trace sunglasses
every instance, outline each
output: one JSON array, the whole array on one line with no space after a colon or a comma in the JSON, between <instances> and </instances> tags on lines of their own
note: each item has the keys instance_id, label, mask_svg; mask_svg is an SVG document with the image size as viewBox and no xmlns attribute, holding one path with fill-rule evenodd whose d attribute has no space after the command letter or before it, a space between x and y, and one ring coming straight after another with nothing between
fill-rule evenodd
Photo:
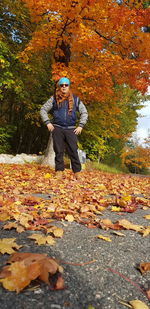
<instances>
[{"instance_id":1,"label":"sunglasses","mask_svg":"<svg viewBox=\"0 0 150 309\"><path fill-rule=\"evenodd\" d=\"M64 87L62 86L68 87L70 85L66 84L61 84L60 87Z\"/></svg>"}]
</instances>

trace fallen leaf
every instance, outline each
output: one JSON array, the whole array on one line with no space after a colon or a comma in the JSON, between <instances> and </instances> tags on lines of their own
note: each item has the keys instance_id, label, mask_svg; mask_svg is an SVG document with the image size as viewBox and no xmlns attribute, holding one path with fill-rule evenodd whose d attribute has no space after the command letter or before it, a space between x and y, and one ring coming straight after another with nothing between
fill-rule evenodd
<instances>
[{"instance_id":1,"label":"fallen leaf","mask_svg":"<svg viewBox=\"0 0 150 309\"><path fill-rule=\"evenodd\" d=\"M127 220L125 219L121 219L123 220L119 220L118 222L120 226L126 229L129 229L134 230L138 232L142 230L143 228L143 226L133 224Z\"/></svg>"},{"instance_id":2,"label":"fallen leaf","mask_svg":"<svg viewBox=\"0 0 150 309\"><path fill-rule=\"evenodd\" d=\"M133 300L128 302L130 303L128 304L131 304L132 308L135 309L149 309L147 305L143 302L139 300Z\"/></svg>"},{"instance_id":3,"label":"fallen leaf","mask_svg":"<svg viewBox=\"0 0 150 309\"><path fill-rule=\"evenodd\" d=\"M123 233L115 231L113 231L112 234L114 234L118 236L125 237L125 235Z\"/></svg>"},{"instance_id":4,"label":"fallen leaf","mask_svg":"<svg viewBox=\"0 0 150 309\"><path fill-rule=\"evenodd\" d=\"M140 231L140 233L144 234L143 235L143 237L145 237L149 235L150 233L150 226L147 227Z\"/></svg>"},{"instance_id":5,"label":"fallen leaf","mask_svg":"<svg viewBox=\"0 0 150 309\"><path fill-rule=\"evenodd\" d=\"M24 231L24 227L20 225L18 225L18 224L14 222L10 222L10 223L4 225L3 228L4 229L8 229L9 230L13 228L15 228L18 233L20 233Z\"/></svg>"},{"instance_id":6,"label":"fallen leaf","mask_svg":"<svg viewBox=\"0 0 150 309\"><path fill-rule=\"evenodd\" d=\"M149 219L150 219L150 214L146 215L145 214L144 218Z\"/></svg>"},{"instance_id":7,"label":"fallen leaf","mask_svg":"<svg viewBox=\"0 0 150 309\"><path fill-rule=\"evenodd\" d=\"M51 178L52 175L50 173L46 173L44 176L45 179Z\"/></svg>"},{"instance_id":8,"label":"fallen leaf","mask_svg":"<svg viewBox=\"0 0 150 309\"><path fill-rule=\"evenodd\" d=\"M50 285L49 279L49 275L53 278L53 275L58 274L57 278L55 283L56 287L54 285L53 289L63 289L64 287L64 282L61 276L62 268L54 259L50 258L45 254L23 253L16 253L12 255L8 261L8 262L12 264L8 266L4 266L0 274L0 281L7 290L11 291L15 291L18 293L28 285L33 280L37 278L38 278L49 285Z\"/></svg>"},{"instance_id":9,"label":"fallen leaf","mask_svg":"<svg viewBox=\"0 0 150 309\"><path fill-rule=\"evenodd\" d=\"M22 247L20 244L20 246L15 243L16 238L4 238L0 240L0 251L2 254L9 253L7 254L11 254L16 251L13 249L18 249Z\"/></svg>"},{"instance_id":10,"label":"fallen leaf","mask_svg":"<svg viewBox=\"0 0 150 309\"><path fill-rule=\"evenodd\" d=\"M63 235L64 234L64 230L62 228L54 227L53 226L52 231L53 235L56 237L61 238Z\"/></svg>"},{"instance_id":11,"label":"fallen leaf","mask_svg":"<svg viewBox=\"0 0 150 309\"><path fill-rule=\"evenodd\" d=\"M5 266L7 267L0 274L1 278L4 277L0 281L3 285L4 288L10 291L15 291L16 289L17 293L18 293L28 285L31 281L32 280L36 279L40 274L40 266L37 262L32 265L32 269L29 265L28 268L24 263L24 261L20 261L22 262L16 262L9 266ZM7 272L5 275L5 271L8 271L9 273L7 276Z\"/></svg>"},{"instance_id":12,"label":"fallen leaf","mask_svg":"<svg viewBox=\"0 0 150 309\"><path fill-rule=\"evenodd\" d=\"M46 243L50 245L54 245L55 243L55 241L53 237L51 236L45 236L41 234L33 234L29 236L28 237L28 238L33 239L35 240L38 245L45 245Z\"/></svg>"},{"instance_id":13,"label":"fallen leaf","mask_svg":"<svg viewBox=\"0 0 150 309\"><path fill-rule=\"evenodd\" d=\"M139 267L138 267L142 274L148 271L150 271L150 262L146 262L144 263L140 263Z\"/></svg>"},{"instance_id":14,"label":"fallen leaf","mask_svg":"<svg viewBox=\"0 0 150 309\"><path fill-rule=\"evenodd\" d=\"M64 278L63 280L62 276L59 276L54 286L54 289L57 290L63 290L64 288Z\"/></svg>"},{"instance_id":15,"label":"fallen leaf","mask_svg":"<svg viewBox=\"0 0 150 309\"><path fill-rule=\"evenodd\" d=\"M2 213L1 211L0 213L0 221L6 221L10 219L10 215L6 212Z\"/></svg>"},{"instance_id":16,"label":"fallen leaf","mask_svg":"<svg viewBox=\"0 0 150 309\"><path fill-rule=\"evenodd\" d=\"M148 299L150 300L150 289L145 292Z\"/></svg>"},{"instance_id":17,"label":"fallen leaf","mask_svg":"<svg viewBox=\"0 0 150 309\"><path fill-rule=\"evenodd\" d=\"M99 234L98 236L97 234L97 238L110 242L112 241L110 238Z\"/></svg>"},{"instance_id":18,"label":"fallen leaf","mask_svg":"<svg viewBox=\"0 0 150 309\"><path fill-rule=\"evenodd\" d=\"M121 211L121 208L116 206L112 206L111 209L112 212L117 212Z\"/></svg>"},{"instance_id":19,"label":"fallen leaf","mask_svg":"<svg viewBox=\"0 0 150 309\"><path fill-rule=\"evenodd\" d=\"M74 220L74 219L73 215L69 214L65 216L65 220L69 222L73 222Z\"/></svg>"}]
</instances>

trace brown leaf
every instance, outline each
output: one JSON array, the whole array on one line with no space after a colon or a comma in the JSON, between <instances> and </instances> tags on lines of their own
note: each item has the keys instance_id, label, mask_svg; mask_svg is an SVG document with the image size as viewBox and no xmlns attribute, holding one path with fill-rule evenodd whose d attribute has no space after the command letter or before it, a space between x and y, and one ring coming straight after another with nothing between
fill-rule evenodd
<instances>
[{"instance_id":1,"label":"brown leaf","mask_svg":"<svg viewBox=\"0 0 150 309\"><path fill-rule=\"evenodd\" d=\"M140 263L139 267L138 267L142 274L148 271L150 271L150 262L146 262L144 263Z\"/></svg>"},{"instance_id":2,"label":"brown leaf","mask_svg":"<svg viewBox=\"0 0 150 309\"><path fill-rule=\"evenodd\" d=\"M56 290L60 290L64 289L64 278L63 280L62 276L58 276L58 278L54 286L55 291Z\"/></svg>"}]
</instances>

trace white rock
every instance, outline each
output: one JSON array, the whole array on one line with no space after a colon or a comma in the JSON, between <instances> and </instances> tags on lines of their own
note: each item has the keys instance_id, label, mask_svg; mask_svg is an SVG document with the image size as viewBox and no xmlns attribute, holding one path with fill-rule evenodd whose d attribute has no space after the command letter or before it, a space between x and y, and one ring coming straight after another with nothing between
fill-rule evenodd
<instances>
[{"instance_id":1,"label":"white rock","mask_svg":"<svg viewBox=\"0 0 150 309\"><path fill-rule=\"evenodd\" d=\"M22 154L18 154L14 156L9 154L0 154L0 163L14 164L12 163L19 164L29 163L33 162L40 163L43 158L43 156L39 156L35 154L31 155L33 154L26 155L28 154L23 153Z\"/></svg>"}]
</instances>

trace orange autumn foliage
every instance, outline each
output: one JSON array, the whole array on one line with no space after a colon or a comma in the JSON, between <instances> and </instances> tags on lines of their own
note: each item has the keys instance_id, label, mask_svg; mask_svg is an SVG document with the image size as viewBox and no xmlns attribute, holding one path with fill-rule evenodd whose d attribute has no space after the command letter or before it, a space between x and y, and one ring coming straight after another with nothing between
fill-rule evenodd
<instances>
[{"instance_id":1,"label":"orange autumn foliage","mask_svg":"<svg viewBox=\"0 0 150 309\"><path fill-rule=\"evenodd\" d=\"M30 55L38 50L51 50L53 55L53 61L52 68L53 80L57 80L61 76L66 75L72 80L72 88L76 85L76 92L80 93L86 99L97 101L105 100L112 95L114 85L119 84L127 84L131 87L139 90L143 93L148 89L150 66L149 62L150 58L150 44L149 33L142 32L142 27L146 26L150 24L150 8L144 9L141 1L131 1L123 2L119 5L117 1L105 0L85 0L75 1L71 0L65 1L58 0L54 1L48 0L23 0L31 15L31 20L37 24L36 30L33 34L32 38L24 51L19 55L23 61L28 61Z\"/></svg>"},{"instance_id":2,"label":"orange autumn foliage","mask_svg":"<svg viewBox=\"0 0 150 309\"><path fill-rule=\"evenodd\" d=\"M131 165L140 169L145 168L150 168L150 148L145 148L139 145L136 146L136 147L132 149L133 148L125 147L122 154L122 162L128 166L129 165Z\"/></svg>"}]
</instances>

